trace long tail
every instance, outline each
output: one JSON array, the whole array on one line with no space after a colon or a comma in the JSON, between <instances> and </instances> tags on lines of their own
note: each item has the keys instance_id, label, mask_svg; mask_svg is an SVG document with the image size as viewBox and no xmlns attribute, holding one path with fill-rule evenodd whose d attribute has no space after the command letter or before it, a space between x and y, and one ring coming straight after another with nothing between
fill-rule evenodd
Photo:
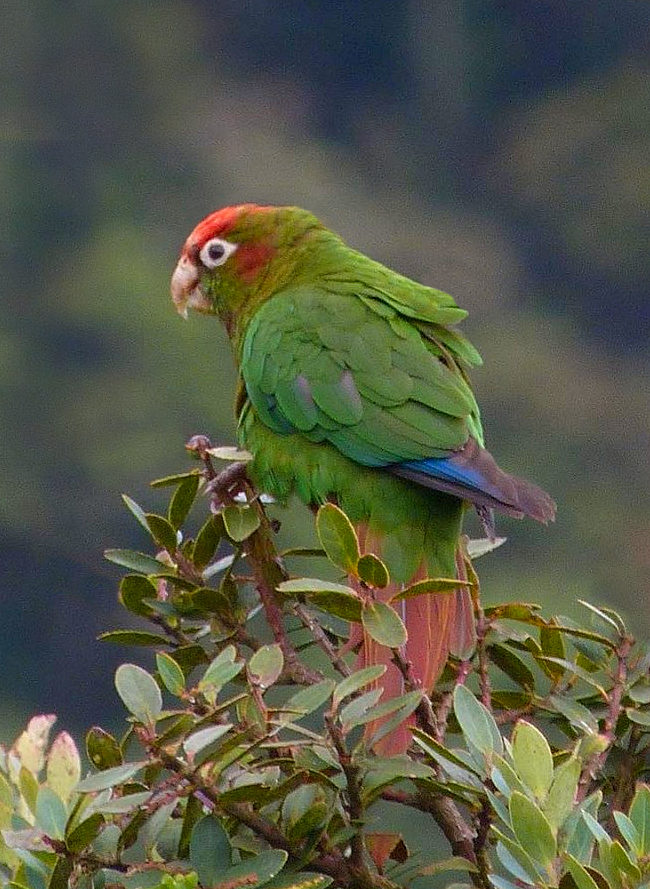
<instances>
[{"instance_id":1,"label":"long tail","mask_svg":"<svg viewBox=\"0 0 650 889\"><path fill-rule=\"evenodd\" d=\"M547 493L532 483L503 471L488 451L482 447L471 437L464 446L449 457L426 459L395 464L389 468L392 473L415 482L419 485L452 494L477 506L498 511L519 518L525 515L545 524L555 518L556 505Z\"/></svg>"},{"instance_id":2,"label":"long tail","mask_svg":"<svg viewBox=\"0 0 650 889\"><path fill-rule=\"evenodd\" d=\"M397 608L407 628L408 638L403 651L404 659L410 663L412 675L421 685L426 694L431 693L450 653L459 654L471 647L474 640L474 620L471 600L467 587L461 587L453 593L426 594L397 602ZM351 642L360 645L357 668L378 664L386 664L387 670L377 684L383 687L382 701L393 699L405 694L405 685L403 675L392 660L391 650L379 644L359 628L353 631ZM405 752L411 741L410 722L406 721L379 741L373 748L381 755L388 756ZM379 541L371 538L363 526L358 531L362 551L381 554ZM391 584L380 592L382 600L388 600L402 589L403 585ZM466 581L465 565L460 549L456 555L457 577ZM430 576L426 564L422 563L407 585ZM373 721L366 726L365 736L369 740L381 724Z\"/></svg>"}]
</instances>

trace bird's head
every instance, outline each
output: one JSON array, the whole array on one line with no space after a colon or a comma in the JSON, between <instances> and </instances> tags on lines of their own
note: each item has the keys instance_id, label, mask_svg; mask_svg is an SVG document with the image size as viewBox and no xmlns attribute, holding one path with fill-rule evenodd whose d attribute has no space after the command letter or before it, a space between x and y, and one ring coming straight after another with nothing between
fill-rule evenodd
<instances>
[{"instance_id":1,"label":"bird's head","mask_svg":"<svg viewBox=\"0 0 650 889\"><path fill-rule=\"evenodd\" d=\"M305 234L324 229L312 214L298 208L243 204L223 208L209 215L197 225L186 240L171 281L172 298L179 313L186 317L188 309L220 315L228 327L230 318L255 307L250 303L261 301L283 284L282 277L288 280L304 247Z\"/></svg>"}]
</instances>

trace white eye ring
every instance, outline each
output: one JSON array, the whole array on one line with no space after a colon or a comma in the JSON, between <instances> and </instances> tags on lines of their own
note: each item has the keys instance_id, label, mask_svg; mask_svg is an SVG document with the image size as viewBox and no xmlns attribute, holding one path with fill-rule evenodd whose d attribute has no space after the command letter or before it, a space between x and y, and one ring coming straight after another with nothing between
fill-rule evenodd
<instances>
[{"instance_id":1,"label":"white eye ring","mask_svg":"<svg viewBox=\"0 0 650 889\"><path fill-rule=\"evenodd\" d=\"M211 269L224 264L227 260L235 251L238 245L232 243L220 238L215 237L206 242L201 249L199 256L202 263L206 268Z\"/></svg>"}]
</instances>

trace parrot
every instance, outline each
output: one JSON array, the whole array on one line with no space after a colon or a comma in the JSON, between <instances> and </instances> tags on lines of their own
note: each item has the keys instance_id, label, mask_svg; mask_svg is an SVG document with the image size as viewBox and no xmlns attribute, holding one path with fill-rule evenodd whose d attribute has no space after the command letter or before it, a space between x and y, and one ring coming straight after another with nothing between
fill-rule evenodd
<instances>
[{"instance_id":1,"label":"parrot","mask_svg":"<svg viewBox=\"0 0 650 889\"><path fill-rule=\"evenodd\" d=\"M361 551L381 558L389 570L390 584L376 593L386 602L410 584L431 577L459 579L457 591L416 596L395 602L408 632L403 654L421 688L430 695L450 654L472 646L474 619L461 544L464 513L475 507L490 537L494 536L493 511L547 523L555 518L555 502L540 488L501 469L485 446L479 409L469 381L469 371L482 362L476 348L454 327L468 315L449 294L407 278L353 248L309 211L296 207L244 203L217 210L198 223L185 242L171 280L172 300L183 317L191 310L219 317L230 339L239 376L235 405L238 443L253 455L246 471L256 487L284 504L293 494L314 510L328 501L343 509L356 529ZM392 653L357 627L351 633L360 667L380 663L387 667L381 681L385 701L404 693L404 676L392 661ZM400 726L383 739L379 748L386 755L405 752L410 742L409 726Z\"/></svg>"}]
</instances>

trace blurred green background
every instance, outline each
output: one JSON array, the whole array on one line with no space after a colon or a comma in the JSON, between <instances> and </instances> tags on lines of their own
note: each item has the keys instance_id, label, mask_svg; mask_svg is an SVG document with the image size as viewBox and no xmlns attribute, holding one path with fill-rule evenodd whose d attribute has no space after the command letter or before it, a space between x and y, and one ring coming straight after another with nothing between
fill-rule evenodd
<instances>
[{"instance_id":1,"label":"blurred green background","mask_svg":"<svg viewBox=\"0 0 650 889\"><path fill-rule=\"evenodd\" d=\"M558 499L558 522L549 528L503 519L508 545L479 563L487 600L518 597L574 613L576 596L612 604L630 616L639 635L650 631L650 470L648 249L642 226L650 205L650 106L647 75L648 5L637 0L360 0L343 3L336 0L155 0L4 0L0 55L0 253L3 309L0 324L0 542L0 737L7 740L29 712L55 711L65 726L76 731L117 711L111 666L140 653L108 648L94 641L96 633L121 621L115 593L119 573L101 559L103 547L146 545L118 498L124 490L149 507L157 502L147 480L184 467L183 441L204 431L219 443L232 443L231 394L233 377L228 347L217 323L195 317L185 324L172 311L167 284L180 245L199 218L223 204L247 201L304 204L356 247L408 274L450 292L471 313L463 328L485 356L485 367L473 375L491 448L503 466L542 483ZM306 537L304 514L286 518L283 533L297 543Z\"/></svg>"}]
</instances>

